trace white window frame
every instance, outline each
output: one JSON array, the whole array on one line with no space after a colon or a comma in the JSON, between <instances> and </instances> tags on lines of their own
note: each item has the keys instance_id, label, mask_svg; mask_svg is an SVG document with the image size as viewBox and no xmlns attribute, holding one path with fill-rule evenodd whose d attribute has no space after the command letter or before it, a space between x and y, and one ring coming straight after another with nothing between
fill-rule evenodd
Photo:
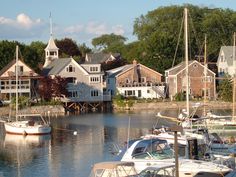
<instances>
[{"instance_id":1,"label":"white window frame","mask_svg":"<svg viewBox=\"0 0 236 177\"><path fill-rule=\"evenodd\" d=\"M90 72L93 73L98 72L98 67L96 66L90 66Z\"/></svg>"},{"instance_id":2,"label":"white window frame","mask_svg":"<svg viewBox=\"0 0 236 177\"><path fill-rule=\"evenodd\" d=\"M98 76L90 76L90 83L100 83L100 77Z\"/></svg>"},{"instance_id":3,"label":"white window frame","mask_svg":"<svg viewBox=\"0 0 236 177\"><path fill-rule=\"evenodd\" d=\"M66 71L69 72L75 72L75 67L71 65L70 64L67 68L66 66Z\"/></svg>"},{"instance_id":4,"label":"white window frame","mask_svg":"<svg viewBox=\"0 0 236 177\"><path fill-rule=\"evenodd\" d=\"M91 90L90 92L90 96L93 97L98 97L99 95L99 90Z\"/></svg>"}]
</instances>

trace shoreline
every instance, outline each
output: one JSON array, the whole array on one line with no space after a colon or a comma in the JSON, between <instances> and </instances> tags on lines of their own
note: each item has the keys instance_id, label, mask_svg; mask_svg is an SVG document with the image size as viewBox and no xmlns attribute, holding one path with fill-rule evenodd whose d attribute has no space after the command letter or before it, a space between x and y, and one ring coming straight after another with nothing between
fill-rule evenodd
<instances>
[{"instance_id":1,"label":"shoreline","mask_svg":"<svg viewBox=\"0 0 236 177\"><path fill-rule=\"evenodd\" d=\"M172 101L168 102L159 102L141 103L134 103L130 108L127 104L126 107L119 107L115 105L113 105L114 110L129 110L133 111L146 110L151 110L170 109L182 109L186 108L186 102L184 101L178 101L180 102L175 101ZM209 109L232 109L233 104L231 102L213 101L207 101L205 105L206 108ZM189 101L190 109L197 105L198 105L198 109L202 109L204 108L204 104L203 101L198 102L196 101Z\"/></svg>"},{"instance_id":2,"label":"shoreline","mask_svg":"<svg viewBox=\"0 0 236 177\"><path fill-rule=\"evenodd\" d=\"M153 110L152 111L167 109L167 110L176 109L182 109L186 108L186 102L184 101L177 102L172 101L168 102L153 102L135 103L130 107L129 108L127 104L126 107L117 107L119 106L113 104L113 112L122 111L133 111L135 112L148 110L147 111ZM20 114L41 114L42 116L49 117L54 117L65 116L67 115L65 109L62 105L44 105L42 106L36 106L28 107L19 111ZM213 101L210 101L206 102L206 109L212 109L210 110L219 109L232 109L233 104L230 102ZM0 107L0 116L7 116L11 113L13 115L15 114L15 110L10 110L9 106L2 106L4 107ZM193 101L195 102L189 102L190 108L191 109L192 109L194 105L198 104L198 108L196 109L201 110L204 106L203 102L199 102ZM78 113L73 113L76 114Z\"/></svg>"}]
</instances>

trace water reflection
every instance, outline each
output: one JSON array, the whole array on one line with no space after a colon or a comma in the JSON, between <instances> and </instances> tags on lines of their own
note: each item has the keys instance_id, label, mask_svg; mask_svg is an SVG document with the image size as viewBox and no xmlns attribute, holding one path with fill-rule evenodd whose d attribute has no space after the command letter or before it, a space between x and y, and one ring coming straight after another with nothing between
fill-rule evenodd
<instances>
[{"instance_id":1,"label":"water reflection","mask_svg":"<svg viewBox=\"0 0 236 177\"><path fill-rule=\"evenodd\" d=\"M30 177L34 176L41 177L49 176L56 177L64 176L73 177L87 177L94 163L113 160L116 157L111 153L113 147L124 146L127 140L137 138L149 132L152 127L157 124L160 126L173 124L175 123L168 120L162 119L158 120L155 116L157 112L152 112L145 111L131 114L126 113L106 114L89 114L74 116L56 118L51 120L53 127L52 135L50 136L35 137L25 136L27 137L11 135L5 135L4 128L0 123L0 176L7 177L17 176ZM166 110L166 113L173 114L173 110ZM77 130L77 135L72 134Z\"/></svg>"},{"instance_id":2,"label":"water reflection","mask_svg":"<svg viewBox=\"0 0 236 177\"><path fill-rule=\"evenodd\" d=\"M35 159L39 159L42 157L43 153L44 152L36 151L36 149L40 149L43 147L48 147L43 150L47 150L49 146L51 138L51 135L33 136L25 136L19 135L5 134L4 138L1 144L0 159L0 169L1 169L2 176L15 176L19 177L24 176L24 168L32 163ZM2 165L5 168L1 168Z\"/></svg>"}]
</instances>

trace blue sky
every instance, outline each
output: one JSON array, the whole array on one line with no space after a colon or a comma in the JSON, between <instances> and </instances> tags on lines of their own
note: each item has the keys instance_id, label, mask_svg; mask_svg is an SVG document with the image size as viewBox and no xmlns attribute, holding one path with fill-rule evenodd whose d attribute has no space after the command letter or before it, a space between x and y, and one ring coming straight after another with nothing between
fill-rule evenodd
<instances>
[{"instance_id":1,"label":"blue sky","mask_svg":"<svg viewBox=\"0 0 236 177\"><path fill-rule=\"evenodd\" d=\"M206 1L202 0L191 0L187 1L181 0L2 0L0 8L0 40L17 40L21 42L28 43L32 41L40 41L47 42L50 34L49 21L50 11L52 15L54 38L61 39L67 37L71 38L79 44L86 43L86 45L91 46L91 40L96 37L106 34L114 33L117 34L122 35L132 41L136 39L132 34L133 32L133 23L135 19L161 6L176 5L181 5L184 3L188 3L201 6L206 6L212 8L228 8L236 10L236 0L210 0Z\"/></svg>"}]
</instances>

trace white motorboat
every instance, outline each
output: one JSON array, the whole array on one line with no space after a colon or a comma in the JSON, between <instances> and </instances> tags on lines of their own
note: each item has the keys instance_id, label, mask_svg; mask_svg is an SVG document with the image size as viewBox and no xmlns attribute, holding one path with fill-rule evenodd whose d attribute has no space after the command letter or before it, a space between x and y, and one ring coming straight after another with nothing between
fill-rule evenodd
<instances>
[{"instance_id":1,"label":"white motorboat","mask_svg":"<svg viewBox=\"0 0 236 177\"><path fill-rule=\"evenodd\" d=\"M134 163L132 162L125 162L115 161L111 161L109 162L102 162L94 164L89 177L138 177L138 174L134 167Z\"/></svg>"},{"instance_id":2,"label":"white motorboat","mask_svg":"<svg viewBox=\"0 0 236 177\"><path fill-rule=\"evenodd\" d=\"M134 162L136 170L139 172L150 166L157 165L155 166L166 164L170 164L174 165L175 163L174 155L173 151L168 144L166 140L162 140L158 138L141 138L136 140L132 140L128 143L127 147L123 149L119 155L121 161ZM205 176L209 177L211 173L215 177L225 174L230 173L231 169L223 165L199 160L184 159L184 157L179 157L179 168L180 176L185 175L191 177L198 175Z\"/></svg>"},{"instance_id":3,"label":"white motorboat","mask_svg":"<svg viewBox=\"0 0 236 177\"><path fill-rule=\"evenodd\" d=\"M18 112L18 81L19 83L18 76L19 69L18 62L18 46L16 46L16 112L14 120L8 121L9 122L4 122L4 126L6 131L6 133L16 134L29 135L40 135L47 134L51 133L51 127L49 124L46 120L44 120L42 116L38 114L19 115ZM35 118L36 117L41 118L36 121ZM32 119L26 119L27 117Z\"/></svg>"}]
</instances>

